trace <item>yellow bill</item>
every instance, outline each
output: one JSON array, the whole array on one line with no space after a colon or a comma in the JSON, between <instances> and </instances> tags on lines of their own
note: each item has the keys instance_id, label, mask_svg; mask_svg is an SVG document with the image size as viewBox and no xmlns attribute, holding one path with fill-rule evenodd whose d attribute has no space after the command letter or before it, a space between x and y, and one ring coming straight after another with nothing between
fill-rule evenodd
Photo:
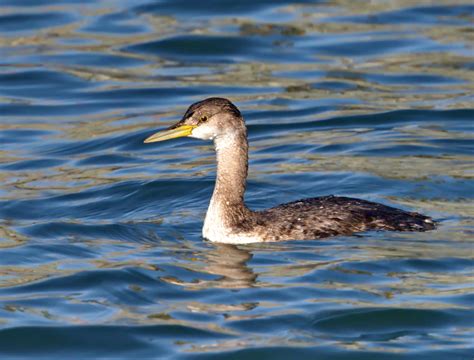
<instances>
[{"instance_id":1,"label":"yellow bill","mask_svg":"<svg viewBox=\"0 0 474 360\"><path fill-rule=\"evenodd\" d=\"M178 127L173 129L162 130L156 133L144 140L144 143L149 143L162 141L191 135L193 130L197 126L191 125L182 125Z\"/></svg>"}]
</instances>

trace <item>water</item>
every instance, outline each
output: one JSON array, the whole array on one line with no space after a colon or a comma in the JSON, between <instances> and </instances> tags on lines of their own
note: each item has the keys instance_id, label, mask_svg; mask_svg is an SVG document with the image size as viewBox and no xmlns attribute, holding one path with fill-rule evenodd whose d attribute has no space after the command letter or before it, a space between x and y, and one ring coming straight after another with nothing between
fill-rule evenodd
<instances>
[{"instance_id":1,"label":"water","mask_svg":"<svg viewBox=\"0 0 474 360\"><path fill-rule=\"evenodd\" d=\"M447 1L295 2L289 1L143 1L3 0L0 20L0 352L2 358L82 359L87 357L208 359L232 358L273 359L471 359L473 355L473 145L473 6L467 2ZM247 203L256 210L305 197L332 194L358 197L428 214L441 221L439 229L428 233L372 233L314 241L228 246L204 242L199 233L216 176L212 144L189 139L144 145L143 138L176 121L191 103L213 95L229 97L242 109L248 124L251 156Z\"/></svg>"}]
</instances>

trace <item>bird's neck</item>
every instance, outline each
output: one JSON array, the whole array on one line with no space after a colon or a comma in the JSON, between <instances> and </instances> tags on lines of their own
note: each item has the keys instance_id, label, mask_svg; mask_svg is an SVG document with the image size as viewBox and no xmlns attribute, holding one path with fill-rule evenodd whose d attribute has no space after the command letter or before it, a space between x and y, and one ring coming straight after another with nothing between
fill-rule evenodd
<instances>
[{"instance_id":1,"label":"bird's neck","mask_svg":"<svg viewBox=\"0 0 474 360\"><path fill-rule=\"evenodd\" d=\"M244 203L244 196L248 167L248 144L245 128L240 131L216 138L214 141L217 157L217 176L214 190L206 216L204 227L204 234L206 237L206 231L229 228L237 224L247 216L249 211Z\"/></svg>"},{"instance_id":2,"label":"bird's neck","mask_svg":"<svg viewBox=\"0 0 474 360\"><path fill-rule=\"evenodd\" d=\"M216 182L211 202L219 205L242 206L244 197L248 167L248 144L245 132L237 132L225 136L216 138L215 143L217 162L217 173Z\"/></svg>"}]
</instances>

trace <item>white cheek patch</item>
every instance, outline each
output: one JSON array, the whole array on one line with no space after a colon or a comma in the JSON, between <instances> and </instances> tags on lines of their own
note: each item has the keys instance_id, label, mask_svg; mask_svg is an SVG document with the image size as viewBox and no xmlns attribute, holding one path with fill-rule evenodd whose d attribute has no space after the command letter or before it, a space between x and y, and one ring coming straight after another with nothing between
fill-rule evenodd
<instances>
[{"instance_id":1,"label":"white cheek patch","mask_svg":"<svg viewBox=\"0 0 474 360\"><path fill-rule=\"evenodd\" d=\"M210 129L206 129L206 126L201 126L196 128L195 128L189 136L193 138L195 138L203 140L213 140L216 136L216 134L212 131Z\"/></svg>"}]
</instances>

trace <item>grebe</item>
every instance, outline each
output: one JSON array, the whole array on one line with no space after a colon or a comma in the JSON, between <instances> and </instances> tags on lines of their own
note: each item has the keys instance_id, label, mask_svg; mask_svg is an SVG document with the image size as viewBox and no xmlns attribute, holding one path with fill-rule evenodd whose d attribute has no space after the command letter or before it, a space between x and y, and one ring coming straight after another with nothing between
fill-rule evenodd
<instances>
[{"instance_id":1,"label":"grebe","mask_svg":"<svg viewBox=\"0 0 474 360\"><path fill-rule=\"evenodd\" d=\"M326 196L306 199L284 204L263 211L252 211L244 204L244 196L248 167L248 149L247 132L244 120L238 108L225 98L208 98L190 106L183 117L179 122L165 130L160 131L147 138L144 142L149 143L187 136L204 140L213 140L217 156L217 175L215 187L205 219L202 234L205 239L215 242L238 244L261 242L316 239L339 235L348 235L369 230L420 231L435 229L435 222L430 218L421 214L405 211L377 203L346 197Z\"/></svg>"}]
</instances>

